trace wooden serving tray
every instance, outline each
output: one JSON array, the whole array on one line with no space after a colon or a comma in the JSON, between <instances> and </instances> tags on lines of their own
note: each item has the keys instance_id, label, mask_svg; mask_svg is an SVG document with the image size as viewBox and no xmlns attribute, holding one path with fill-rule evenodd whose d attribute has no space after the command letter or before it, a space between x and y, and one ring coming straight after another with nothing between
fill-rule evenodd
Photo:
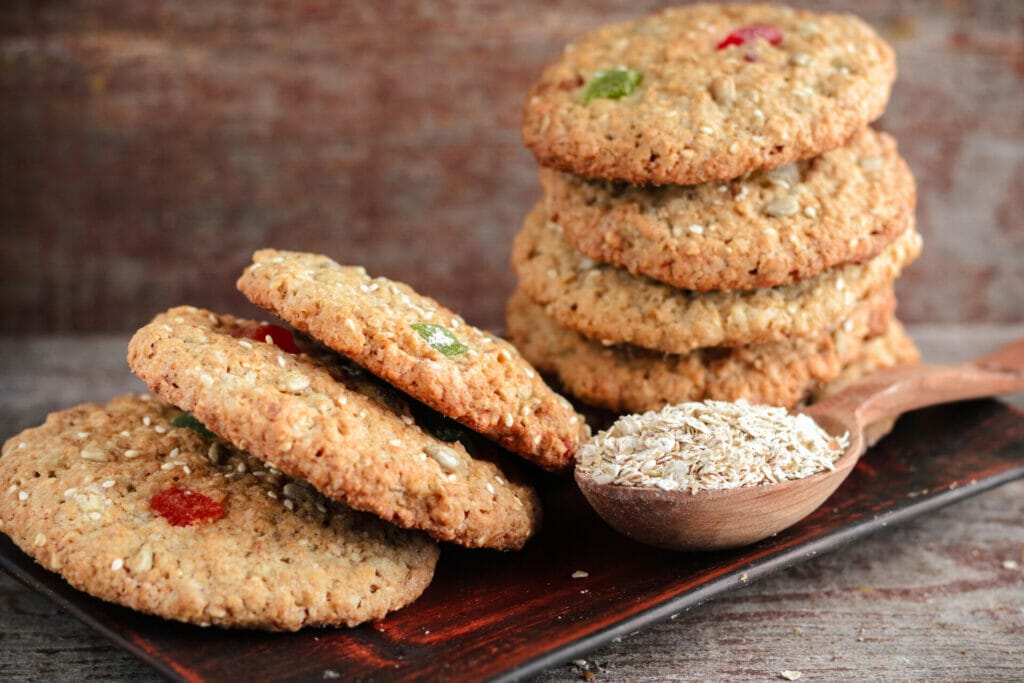
<instances>
[{"instance_id":1,"label":"wooden serving tray","mask_svg":"<svg viewBox=\"0 0 1024 683\"><path fill-rule=\"evenodd\" d=\"M1024 476L1024 414L995 401L978 401L920 411L903 417L892 434L862 458L855 471L823 508L792 529L745 549L705 554L674 553L641 546L617 535L592 513L570 479L547 478L540 486L545 505L545 528L522 552L509 554L444 547L435 580L419 601L379 622L353 629L313 630L284 634L205 629L138 614L80 593L21 553L6 537L0 537L0 565L18 579L52 599L65 610L173 680L193 681L273 680L280 681L332 678L383 681L434 680L516 680L577 657L602 644L697 605L708 599L877 530ZM577 569L589 573L586 578L572 578Z\"/></svg>"}]
</instances>

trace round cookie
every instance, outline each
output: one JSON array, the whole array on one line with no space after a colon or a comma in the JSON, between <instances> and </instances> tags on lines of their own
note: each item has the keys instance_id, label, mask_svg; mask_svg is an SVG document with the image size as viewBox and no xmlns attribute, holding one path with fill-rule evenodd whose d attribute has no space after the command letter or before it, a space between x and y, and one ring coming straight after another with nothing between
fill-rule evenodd
<instances>
[{"instance_id":1,"label":"round cookie","mask_svg":"<svg viewBox=\"0 0 1024 683\"><path fill-rule=\"evenodd\" d=\"M898 154L893 137L866 128L845 146L815 158L749 174L725 183L649 188L587 181L544 169L541 174L551 219L563 227L566 239L587 256L679 288L703 291L774 287L809 278L835 266L869 260L912 226L916 194L913 175Z\"/></svg>"},{"instance_id":2,"label":"round cookie","mask_svg":"<svg viewBox=\"0 0 1024 683\"><path fill-rule=\"evenodd\" d=\"M586 424L565 399L552 391L512 345L465 323L461 318L432 299L418 294L406 285L381 278L370 278L362 267L340 265L323 255L260 249L237 283L239 290L251 300L425 404L549 470L564 470L572 466L574 450L589 434Z\"/></svg>"},{"instance_id":3,"label":"round cookie","mask_svg":"<svg viewBox=\"0 0 1024 683\"><path fill-rule=\"evenodd\" d=\"M920 353L902 325L894 319L884 334L867 340L858 356L851 362L845 366L839 376L831 382L815 390L811 397L811 401L818 401L843 389L847 386L867 375L882 369L900 364L915 363L920 360Z\"/></svg>"},{"instance_id":4,"label":"round cookie","mask_svg":"<svg viewBox=\"0 0 1024 683\"><path fill-rule=\"evenodd\" d=\"M257 328L257 323L189 307L179 307L158 315L134 335L129 345L128 365L156 394L195 415L210 430L290 476L304 478L325 495L405 528L422 529L435 538L472 547L519 549L540 525L540 501L532 487L514 482L497 465L485 459L487 443L474 443L462 429L450 443L437 437L459 425L437 425L432 412L406 401L399 393L333 353L300 339L297 354L286 352L273 343L231 336ZM467 452L467 441L479 458Z\"/></svg>"},{"instance_id":5,"label":"round cookie","mask_svg":"<svg viewBox=\"0 0 1024 683\"><path fill-rule=\"evenodd\" d=\"M546 220L543 205L539 203L530 213L513 245L512 260L522 290L560 325L607 344L625 343L675 354L687 353L701 347L734 346L785 340L789 338L819 336L834 327L835 321L847 317L868 292L890 285L908 263L920 254L921 238L912 228L868 262L835 267L796 284L750 290L696 292L678 289L642 276L636 277L619 268L596 263L563 241L561 226Z\"/></svg>"},{"instance_id":6,"label":"round cookie","mask_svg":"<svg viewBox=\"0 0 1024 683\"><path fill-rule=\"evenodd\" d=\"M883 113L896 72L894 51L866 24L849 14L816 14L775 5L703 5L674 8L636 20L605 27L574 41L543 74L527 95L522 126L523 138L540 164L582 176L642 184L690 184L737 177L751 170L816 156L845 143L853 134Z\"/></svg>"},{"instance_id":7,"label":"round cookie","mask_svg":"<svg viewBox=\"0 0 1024 683\"><path fill-rule=\"evenodd\" d=\"M814 390L809 398L809 402L817 402L867 375L882 369L900 364L917 362L920 358L919 352L899 321L893 319L885 334L866 341L860 353L856 359L844 367L838 378ZM871 447L889 433L895 425L897 418L887 418L867 426L865 430L865 442Z\"/></svg>"},{"instance_id":8,"label":"round cookie","mask_svg":"<svg viewBox=\"0 0 1024 683\"><path fill-rule=\"evenodd\" d=\"M322 497L304 482L292 480L241 451L173 423L182 411L149 397L122 396L105 405L86 404L50 415L42 426L26 430L6 442L0 462L0 518L3 530L24 552L80 590L139 611L194 624L293 631L305 626L354 625L380 617L415 600L430 583L439 554L437 545L424 534L400 529Z\"/></svg>"},{"instance_id":9,"label":"round cookie","mask_svg":"<svg viewBox=\"0 0 1024 683\"><path fill-rule=\"evenodd\" d=\"M866 337L883 332L896 305L891 288L873 295L831 333L816 339L798 339L741 347L700 349L684 355L665 354L624 345L608 347L561 327L545 316L543 310L518 289L509 301L507 312L508 336L542 372L556 376L566 390L587 403L619 412L640 413L670 404L709 399L730 401L744 398L751 402L794 407L818 385L837 379L843 366L857 357Z\"/></svg>"}]
</instances>

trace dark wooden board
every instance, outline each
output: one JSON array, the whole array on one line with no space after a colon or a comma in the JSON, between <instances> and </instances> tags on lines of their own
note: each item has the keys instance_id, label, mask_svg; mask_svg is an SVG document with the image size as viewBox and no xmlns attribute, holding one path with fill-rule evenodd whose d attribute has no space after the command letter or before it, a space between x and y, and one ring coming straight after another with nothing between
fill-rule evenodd
<instances>
[{"instance_id":1,"label":"dark wooden board","mask_svg":"<svg viewBox=\"0 0 1024 683\"><path fill-rule=\"evenodd\" d=\"M692 607L712 597L880 529L1024 476L1024 414L995 401L979 401L916 412L902 418L895 431L862 459L855 472L824 507L796 527L746 549L709 554L680 554L643 547L616 535L593 515L570 481L551 478L541 484L546 506L546 528L522 553L502 554L445 547L435 582L418 602L380 622L349 630L310 630L294 634L270 634L202 629L144 616L94 599L72 589L17 550L5 537L0 545L0 566L87 624L171 678L183 680L321 680L328 669L346 680L516 680L576 657L601 644ZM588 578L572 579L575 570L588 571Z\"/></svg>"}]
</instances>

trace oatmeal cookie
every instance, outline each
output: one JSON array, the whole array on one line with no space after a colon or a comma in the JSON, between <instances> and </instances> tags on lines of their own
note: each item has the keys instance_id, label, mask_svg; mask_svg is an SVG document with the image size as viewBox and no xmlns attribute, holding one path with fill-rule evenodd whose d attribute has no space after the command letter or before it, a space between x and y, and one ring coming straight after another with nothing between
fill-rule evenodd
<instances>
[{"instance_id":1,"label":"oatmeal cookie","mask_svg":"<svg viewBox=\"0 0 1024 683\"><path fill-rule=\"evenodd\" d=\"M867 340L857 358L844 367L838 378L816 389L808 399L812 402L816 402L843 389L850 384L876 371L899 364L919 362L920 355L912 340L898 321L894 319L887 330L883 335ZM895 425L897 418L886 418L865 427L864 434L866 445L872 446L889 433Z\"/></svg>"},{"instance_id":2,"label":"oatmeal cookie","mask_svg":"<svg viewBox=\"0 0 1024 683\"><path fill-rule=\"evenodd\" d=\"M626 345L608 347L561 327L545 315L543 310L518 289L509 301L507 316L508 336L541 371L556 376L566 390L587 403L619 412L638 413L688 401L746 399L751 402L793 407L817 386L837 379L843 366L857 357L866 338L885 330L896 304L891 288L872 295L832 332L820 337L729 348L705 348L681 355L661 353Z\"/></svg>"},{"instance_id":3,"label":"oatmeal cookie","mask_svg":"<svg viewBox=\"0 0 1024 683\"><path fill-rule=\"evenodd\" d=\"M847 145L821 156L744 176L725 183L649 188L585 181L562 173L541 171L551 219L564 228L566 239L587 256L680 288L703 291L774 287L809 278L835 266L869 260L911 227L916 198L913 176L897 152L894 139L866 128Z\"/></svg>"},{"instance_id":4,"label":"oatmeal cookie","mask_svg":"<svg viewBox=\"0 0 1024 683\"><path fill-rule=\"evenodd\" d=\"M3 530L23 551L82 591L139 611L194 624L293 631L305 626L354 625L380 617L415 600L430 583L439 554L437 545L424 533L404 530L320 496L305 482L294 480L224 442L176 425L182 411L148 396L122 396L105 405L86 404L49 415L44 425L24 431L6 442L0 458L0 518Z\"/></svg>"},{"instance_id":5,"label":"oatmeal cookie","mask_svg":"<svg viewBox=\"0 0 1024 683\"><path fill-rule=\"evenodd\" d=\"M549 470L565 470L572 466L574 450L589 434L583 419L575 413L568 401L551 390L511 344L465 323L463 319L432 299L418 294L406 285L383 278L371 278L362 267L340 265L324 255L260 249L238 282L238 288L254 303L275 313L286 321L439 412L492 439L508 449Z\"/></svg>"},{"instance_id":6,"label":"oatmeal cookie","mask_svg":"<svg viewBox=\"0 0 1024 683\"><path fill-rule=\"evenodd\" d=\"M540 502L530 486L513 482L505 471L486 459L488 443L471 442L461 429L455 440L446 434L458 425L447 425L443 431L433 426L434 419L398 392L330 351L293 337L289 331L256 323L189 307L179 307L158 315L135 334L129 345L128 365L157 395L191 413L211 431L290 476L304 478L324 495L403 527L423 530L438 539L465 545L509 549L520 548L539 526Z\"/></svg>"},{"instance_id":7,"label":"oatmeal cookie","mask_svg":"<svg viewBox=\"0 0 1024 683\"><path fill-rule=\"evenodd\" d=\"M897 365L918 362L920 358L920 353L902 325L894 319L884 334L867 340L858 356L851 362L845 366L839 376L834 380L814 391L811 397L811 401L818 401L845 388L863 377L882 369Z\"/></svg>"},{"instance_id":8,"label":"oatmeal cookie","mask_svg":"<svg viewBox=\"0 0 1024 683\"><path fill-rule=\"evenodd\" d=\"M643 184L690 184L737 177L752 170L815 156L846 143L855 132L883 114L896 73L895 53L867 24L849 14L817 14L769 4L737 5L698 4L669 9L646 17L602 28L571 43L531 89L525 103L522 127L524 140L540 164L582 176Z\"/></svg>"},{"instance_id":9,"label":"oatmeal cookie","mask_svg":"<svg viewBox=\"0 0 1024 683\"><path fill-rule=\"evenodd\" d=\"M749 290L696 292L678 289L645 277L634 277L624 270L596 262L577 251L563 239L560 226L547 220L541 203L530 214L514 243L512 261L522 290L558 324L608 344L624 343L681 355L702 347L733 346L780 341L788 338L821 336L852 311L867 293L891 284L907 264L919 255L922 239L912 228L867 263L838 266L795 284Z\"/></svg>"}]
</instances>

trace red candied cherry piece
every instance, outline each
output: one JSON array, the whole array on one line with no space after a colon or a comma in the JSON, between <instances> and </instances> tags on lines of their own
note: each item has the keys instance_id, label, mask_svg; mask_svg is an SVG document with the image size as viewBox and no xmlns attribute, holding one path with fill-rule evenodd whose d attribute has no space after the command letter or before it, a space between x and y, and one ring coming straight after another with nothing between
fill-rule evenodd
<instances>
[{"instance_id":1,"label":"red candied cherry piece","mask_svg":"<svg viewBox=\"0 0 1024 683\"><path fill-rule=\"evenodd\" d=\"M767 42L771 45L777 45L782 41L783 35L780 30L772 26L764 24L755 24L735 30L727 36L717 45L716 49L720 50L733 45L738 46L757 39L761 39Z\"/></svg>"},{"instance_id":2,"label":"red candied cherry piece","mask_svg":"<svg viewBox=\"0 0 1024 683\"><path fill-rule=\"evenodd\" d=\"M290 331L281 326L269 324L239 327L231 331L231 337L251 339L266 343L269 336L271 342L280 349L288 353L297 354L299 350Z\"/></svg>"},{"instance_id":3,"label":"red candied cherry piece","mask_svg":"<svg viewBox=\"0 0 1024 683\"><path fill-rule=\"evenodd\" d=\"M150 507L173 526L189 526L203 522L212 522L224 517L224 510L220 503L203 494L184 487L173 487L161 491L152 496L150 500Z\"/></svg>"}]
</instances>

